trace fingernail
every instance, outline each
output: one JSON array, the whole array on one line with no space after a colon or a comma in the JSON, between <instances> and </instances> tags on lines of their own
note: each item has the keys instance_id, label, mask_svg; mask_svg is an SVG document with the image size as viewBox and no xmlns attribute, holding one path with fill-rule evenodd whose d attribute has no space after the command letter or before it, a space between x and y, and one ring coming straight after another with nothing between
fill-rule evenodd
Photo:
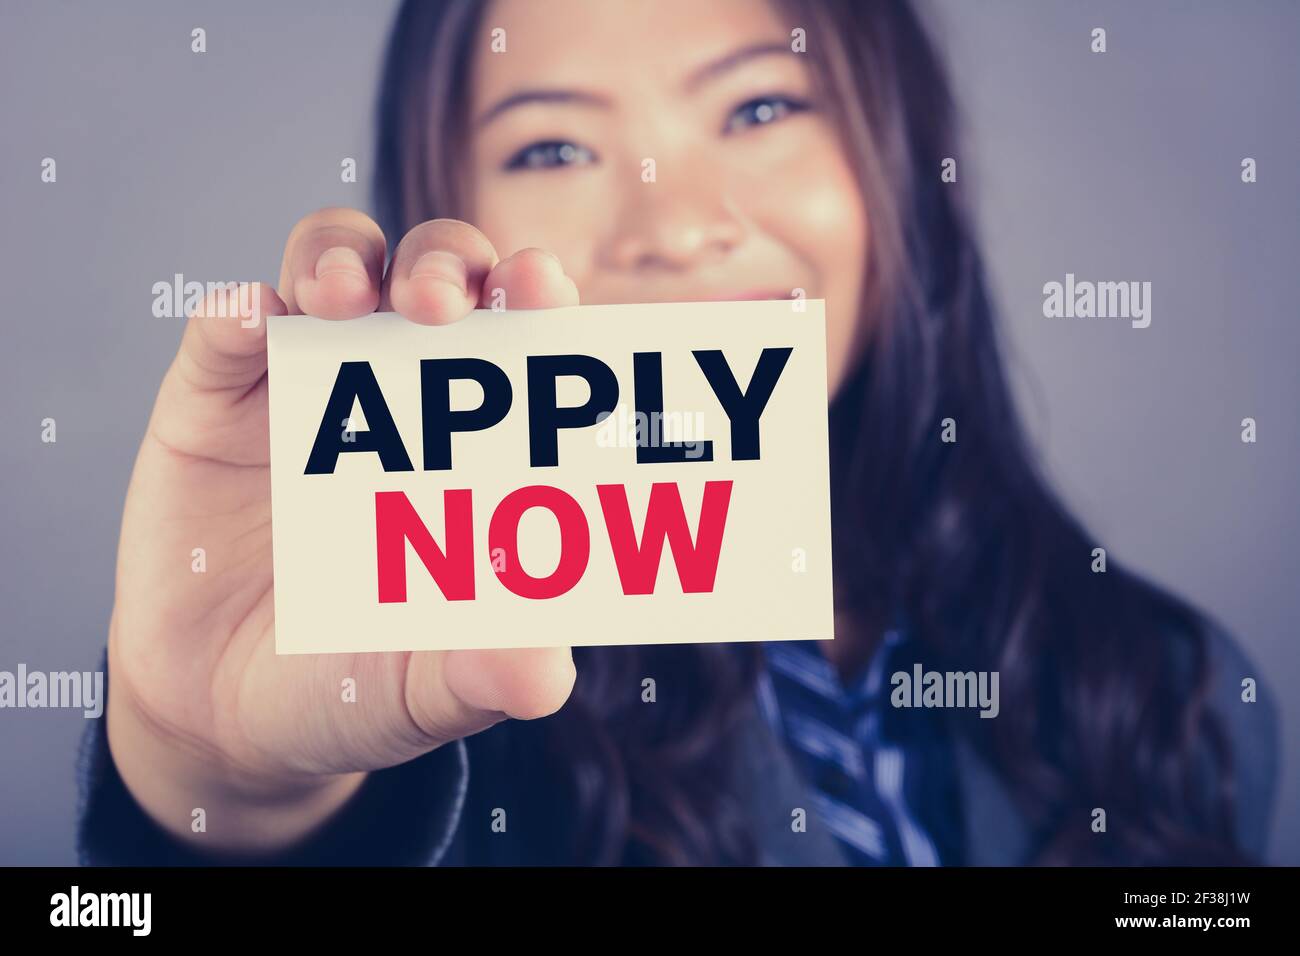
<instances>
[{"instance_id":1,"label":"fingernail","mask_svg":"<svg viewBox=\"0 0 1300 956\"><path fill-rule=\"evenodd\" d=\"M463 291L467 290L467 268L465 263L460 257L445 251L436 250L425 253L416 260L409 273L409 278L431 278L451 283Z\"/></svg>"},{"instance_id":2,"label":"fingernail","mask_svg":"<svg viewBox=\"0 0 1300 956\"><path fill-rule=\"evenodd\" d=\"M321 279L330 274L345 274L368 279L368 274L364 261L357 251L349 247L332 247L319 256L315 269L315 278Z\"/></svg>"}]
</instances>

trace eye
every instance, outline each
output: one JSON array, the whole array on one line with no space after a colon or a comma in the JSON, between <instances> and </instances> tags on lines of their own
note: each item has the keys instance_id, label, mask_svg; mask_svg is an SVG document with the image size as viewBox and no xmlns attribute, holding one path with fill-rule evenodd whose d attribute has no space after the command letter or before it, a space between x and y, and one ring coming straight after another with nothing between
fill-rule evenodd
<instances>
[{"instance_id":1,"label":"eye","mask_svg":"<svg viewBox=\"0 0 1300 956\"><path fill-rule=\"evenodd\" d=\"M726 122L724 132L729 133L739 132L751 126L767 125L791 115L811 108L807 102L780 95L769 95L751 99L737 107Z\"/></svg>"},{"instance_id":2,"label":"eye","mask_svg":"<svg viewBox=\"0 0 1300 956\"><path fill-rule=\"evenodd\" d=\"M595 155L587 148L567 141L541 141L528 145L519 151L507 161L504 168L508 170L523 170L556 168L564 166L584 165L595 161Z\"/></svg>"}]
</instances>

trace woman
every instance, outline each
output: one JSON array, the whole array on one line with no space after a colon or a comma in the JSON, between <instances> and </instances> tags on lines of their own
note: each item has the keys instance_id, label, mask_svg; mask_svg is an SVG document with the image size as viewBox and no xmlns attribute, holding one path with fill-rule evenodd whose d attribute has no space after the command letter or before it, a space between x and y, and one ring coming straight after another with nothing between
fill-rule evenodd
<instances>
[{"instance_id":1,"label":"woman","mask_svg":"<svg viewBox=\"0 0 1300 956\"><path fill-rule=\"evenodd\" d=\"M1270 811L1276 743L1268 705L1242 702L1240 680L1255 674L1223 633L1192 607L1115 565L1097 570L1094 541L1045 486L1026 447L1003 377L984 280L959 186L940 177L944 158L958 156L949 86L930 40L906 4L841 2L613 3L448 0L404 5L392 35L380 100L378 198L384 229L354 210L321 210L290 233L277 290L261 289L260 314L310 313L334 321L391 309L418 323L454 322L502 288L511 307L807 295L827 300L837 638L830 643L727 644L289 657L274 656L264 326L193 317L160 392L127 499L107 660L112 684L105 730L97 721L83 759L82 858L89 862L756 863L1233 863L1259 857ZM892 707L883 686L911 666L999 675L998 715ZM356 678L359 704L338 704L345 677ZM192 574L189 554L204 546L208 573ZM657 701L642 700L643 678L656 678Z\"/></svg>"}]
</instances>

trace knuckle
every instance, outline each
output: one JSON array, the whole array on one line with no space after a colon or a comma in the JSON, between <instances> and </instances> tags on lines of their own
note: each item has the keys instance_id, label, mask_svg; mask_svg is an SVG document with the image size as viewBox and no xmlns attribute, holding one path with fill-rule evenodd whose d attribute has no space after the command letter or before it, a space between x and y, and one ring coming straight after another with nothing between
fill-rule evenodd
<instances>
[{"instance_id":1,"label":"knuckle","mask_svg":"<svg viewBox=\"0 0 1300 956\"><path fill-rule=\"evenodd\" d=\"M256 309L260 302L264 285L259 282L248 283L231 280L208 282L204 296L187 312L187 318L195 319L216 318L246 318Z\"/></svg>"},{"instance_id":2,"label":"knuckle","mask_svg":"<svg viewBox=\"0 0 1300 956\"><path fill-rule=\"evenodd\" d=\"M525 247L518 251L514 256L537 259L548 262L551 262L558 266L561 265L559 258L553 253L541 247Z\"/></svg>"},{"instance_id":3,"label":"knuckle","mask_svg":"<svg viewBox=\"0 0 1300 956\"><path fill-rule=\"evenodd\" d=\"M404 248L411 251L428 248L450 248L463 258L469 256L495 262L497 258L495 250L485 234L475 226L457 219L442 218L425 221L411 228L403 238L401 244Z\"/></svg>"},{"instance_id":4,"label":"knuckle","mask_svg":"<svg viewBox=\"0 0 1300 956\"><path fill-rule=\"evenodd\" d=\"M343 230L358 234L382 247L384 241L382 230L372 218L359 210L346 207L324 207L301 218L291 229L286 245L286 249L292 249L305 240L319 233Z\"/></svg>"}]
</instances>

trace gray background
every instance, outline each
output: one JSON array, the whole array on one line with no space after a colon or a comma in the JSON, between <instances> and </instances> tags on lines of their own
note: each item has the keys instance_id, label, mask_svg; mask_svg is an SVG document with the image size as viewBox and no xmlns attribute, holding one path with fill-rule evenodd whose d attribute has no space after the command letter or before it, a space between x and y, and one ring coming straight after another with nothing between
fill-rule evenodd
<instances>
[{"instance_id":1,"label":"gray background","mask_svg":"<svg viewBox=\"0 0 1300 956\"><path fill-rule=\"evenodd\" d=\"M1271 851L1275 862L1300 863L1300 731L1296 491L1300 484L1295 257L1300 250L1300 191L1297 186L1300 5L1291 2L1101 3L950 1L936 4L968 120L969 145L958 174L978 189L985 246L1005 322L1011 364L1028 422L1063 493L1114 556L1194 599L1238 635L1279 700L1283 718L1283 777ZM134 454L160 377L176 348L181 322L151 317L152 284L180 272L196 280L275 279L283 240L297 217L324 204L368 206L372 99L391 3L80 3L0 0L0 266L5 304L0 373L6 440L0 444L0 669L90 669L105 640L121 506ZM3 710L0 718L0 863L73 863L74 750L84 722L78 711ZM1139 331L1118 320L1050 321L1042 317L1042 285L1068 272L1081 278L1153 282L1153 325ZM1245 155L1259 160L1259 183L1242 185L1238 165ZM1242 444L1239 423L1247 415L1259 421L1259 443ZM208 30L208 53L191 54L189 32L196 25ZM1093 26L1108 28L1109 53L1088 52ZM359 160L359 184L339 182L343 157ZM40 182L40 162L48 155L58 162L58 183ZM58 443L42 444L39 422L57 419Z\"/></svg>"}]
</instances>

